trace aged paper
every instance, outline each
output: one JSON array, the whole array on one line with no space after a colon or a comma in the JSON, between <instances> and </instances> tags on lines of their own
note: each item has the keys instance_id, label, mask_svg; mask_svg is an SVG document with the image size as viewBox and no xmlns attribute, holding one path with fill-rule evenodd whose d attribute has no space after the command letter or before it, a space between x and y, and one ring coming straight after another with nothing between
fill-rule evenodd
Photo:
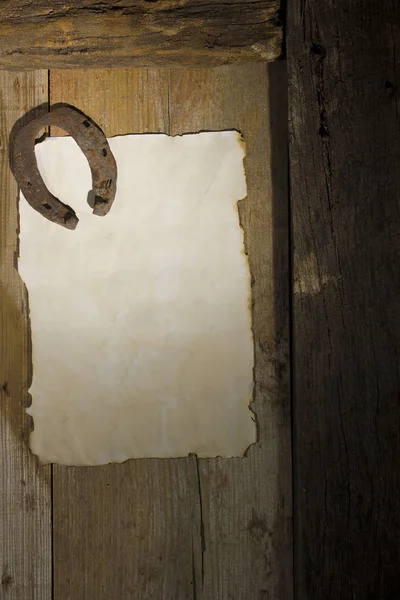
<instances>
[{"instance_id":1,"label":"aged paper","mask_svg":"<svg viewBox=\"0 0 400 600\"><path fill-rule=\"evenodd\" d=\"M244 146L237 131L227 131L172 137L157 134L120 136L108 140L118 165L117 196L107 217L94 217L86 199L91 186L90 168L72 138L50 138L36 147L39 166L46 185L58 198L75 209L81 222L73 232L47 221L20 198L20 248L19 271L28 289L31 324L33 375L31 388L32 404L28 411L33 416L34 430L30 437L31 450L43 461L71 465L96 465L139 457L177 457L195 453L200 457L241 456L257 435L250 408L253 380L253 348L250 307L250 277L236 202L245 197Z\"/></svg>"}]
</instances>

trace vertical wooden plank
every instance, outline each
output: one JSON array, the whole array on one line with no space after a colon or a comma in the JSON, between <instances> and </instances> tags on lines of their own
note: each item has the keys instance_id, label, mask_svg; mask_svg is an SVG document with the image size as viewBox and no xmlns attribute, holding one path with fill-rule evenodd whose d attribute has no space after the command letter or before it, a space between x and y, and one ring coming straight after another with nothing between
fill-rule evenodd
<instances>
[{"instance_id":1,"label":"vertical wooden plank","mask_svg":"<svg viewBox=\"0 0 400 600\"><path fill-rule=\"evenodd\" d=\"M378 3L371 1L295 0L289 5L287 45L289 66L290 160L294 253L294 289L295 399L294 410L295 444L296 585L298 600L315 599L370 600L399 598L400 591L400 476L399 443L400 421L400 305L399 301L400 161L399 83L400 79L400 4L395 2Z\"/></svg>"},{"instance_id":2,"label":"vertical wooden plank","mask_svg":"<svg viewBox=\"0 0 400 600\"><path fill-rule=\"evenodd\" d=\"M142 69L112 69L76 70L72 71L54 70L50 71L51 99L52 105L59 102L73 104L93 118L105 131L107 136L121 135L131 133L168 132L168 70L144 68ZM60 129L52 128L52 135L65 135Z\"/></svg>"},{"instance_id":3,"label":"vertical wooden plank","mask_svg":"<svg viewBox=\"0 0 400 600\"><path fill-rule=\"evenodd\" d=\"M194 457L180 460L134 460L123 464L89 468L65 468L54 466L54 556L55 600L117 600L160 599L167 600L189 599L193 597L194 571L200 536L200 514L197 490L197 474ZM97 121L108 136L136 132L156 132L168 130L168 72L151 69L125 70L51 72L51 103L66 102L75 105Z\"/></svg>"},{"instance_id":4,"label":"vertical wooden plank","mask_svg":"<svg viewBox=\"0 0 400 600\"><path fill-rule=\"evenodd\" d=\"M198 461L203 536L202 571L199 586L202 598L220 600L243 600L254 599L289 600L292 596L291 444L289 353L289 316L287 146L287 84L285 63L274 65L247 65L243 67L222 67L215 69L171 70L170 103L171 134L209 130L236 129L242 132L246 145L245 166L249 196L239 205L252 278L253 326L255 345L255 393L253 406L259 429L259 442L248 450L246 458L205 460Z\"/></svg>"},{"instance_id":5,"label":"vertical wooden plank","mask_svg":"<svg viewBox=\"0 0 400 600\"><path fill-rule=\"evenodd\" d=\"M0 597L9 600L51 600L51 494L50 467L39 467L36 460L30 453L27 445L30 423L24 413L29 400L28 391L30 368L28 314L26 291L16 269L18 258L18 231L17 185L9 169L8 156L8 138L15 121L37 106L47 102L47 71L12 73L0 71L0 292L0 531ZM46 103L39 111L48 109Z\"/></svg>"}]
</instances>

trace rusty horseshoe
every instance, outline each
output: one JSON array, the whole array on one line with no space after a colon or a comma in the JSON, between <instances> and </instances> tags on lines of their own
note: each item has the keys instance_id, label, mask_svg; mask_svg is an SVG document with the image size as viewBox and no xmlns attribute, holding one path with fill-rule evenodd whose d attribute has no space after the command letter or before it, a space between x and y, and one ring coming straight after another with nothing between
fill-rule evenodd
<instances>
[{"instance_id":1,"label":"rusty horseshoe","mask_svg":"<svg viewBox=\"0 0 400 600\"><path fill-rule=\"evenodd\" d=\"M35 154L35 142L40 131L48 125L57 126L69 133L79 146L88 161L92 173L93 214L103 216L109 212L115 197L117 177L117 165L104 133L94 121L73 107L63 105L55 108L41 117L35 118L24 125L10 138L10 167L27 202L44 217L51 221L69 229L75 229L79 220L74 210L54 196L46 187L39 170Z\"/></svg>"}]
</instances>

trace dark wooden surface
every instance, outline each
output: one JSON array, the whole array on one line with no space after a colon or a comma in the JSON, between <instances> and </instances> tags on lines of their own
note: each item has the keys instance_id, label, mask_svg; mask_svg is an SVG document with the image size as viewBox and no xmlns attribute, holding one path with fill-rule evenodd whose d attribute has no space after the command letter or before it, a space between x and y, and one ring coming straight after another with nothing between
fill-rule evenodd
<instances>
[{"instance_id":1,"label":"dark wooden surface","mask_svg":"<svg viewBox=\"0 0 400 600\"><path fill-rule=\"evenodd\" d=\"M295 507L295 587L298 600L397 600L400 596L400 402L399 350L400 346L400 134L399 130L400 76L400 6L398 2L311 0L294 0L289 4L288 39L291 197L293 231L294 425Z\"/></svg>"},{"instance_id":2,"label":"dark wooden surface","mask_svg":"<svg viewBox=\"0 0 400 600\"><path fill-rule=\"evenodd\" d=\"M281 54L282 26L279 10L279 0L175 0L74 0L67 2L60 0L2 0L0 12L0 67L9 69L105 67L116 66L154 66L166 64L189 65L213 65L237 62L274 60Z\"/></svg>"}]
</instances>

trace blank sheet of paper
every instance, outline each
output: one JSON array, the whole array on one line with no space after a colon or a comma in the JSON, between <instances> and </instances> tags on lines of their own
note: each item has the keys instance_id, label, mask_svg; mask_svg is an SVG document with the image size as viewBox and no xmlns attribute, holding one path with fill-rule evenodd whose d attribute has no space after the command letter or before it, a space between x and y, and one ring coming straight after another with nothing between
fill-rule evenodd
<instances>
[{"instance_id":1,"label":"blank sheet of paper","mask_svg":"<svg viewBox=\"0 0 400 600\"><path fill-rule=\"evenodd\" d=\"M257 436L250 408L253 380L253 343L251 327L249 270L236 202L245 197L244 146L237 131L227 131L172 137L157 134L120 136L108 140L118 166L117 195L109 215L96 218L86 200L92 181L87 161L72 138L49 138L35 148L41 173L51 192L76 210L80 221L74 232L55 225L38 214L20 197L20 248L19 271L28 289L31 324L33 375L31 388L32 404L28 412L33 416L34 430L30 437L31 450L43 461L71 465L96 465L139 457L177 457L195 453L200 457L241 456Z\"/></svg>"}]
</instances>

